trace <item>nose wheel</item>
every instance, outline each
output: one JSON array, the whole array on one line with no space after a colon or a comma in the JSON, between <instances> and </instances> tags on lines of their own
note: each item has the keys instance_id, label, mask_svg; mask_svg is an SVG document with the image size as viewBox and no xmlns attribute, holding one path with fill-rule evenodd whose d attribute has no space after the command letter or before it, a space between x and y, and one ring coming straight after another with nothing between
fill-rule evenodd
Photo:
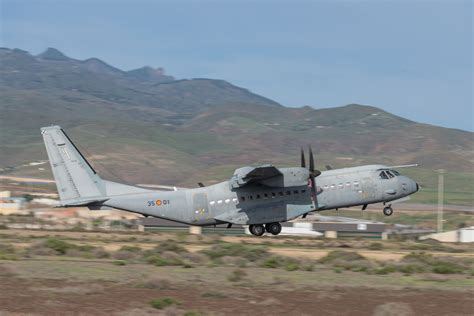
<instances>
[{"instance_id":1,"label":"nose wheel","mask_svg":"<svg viewBox=\"0 0 474 316\"><path fill-rule=\"evenodd\" d=\"M391 206L388 206L383 209L383 213L385 216L389 216L393 214L393 210Z\"/></svg>"}]
</instances>

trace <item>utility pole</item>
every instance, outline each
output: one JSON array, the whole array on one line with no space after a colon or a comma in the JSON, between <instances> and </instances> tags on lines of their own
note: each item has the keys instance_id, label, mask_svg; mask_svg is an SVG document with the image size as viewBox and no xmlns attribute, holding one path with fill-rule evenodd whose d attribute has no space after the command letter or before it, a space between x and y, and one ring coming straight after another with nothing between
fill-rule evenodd
<instances>
[{"instance_id":1,"label":"utility pole","mask_svg":"<svg viewBox=\"0 0 474 316\"><path fill-rule=\"evenodd\" d=\"M445 170L443 169L439 169L438 172L438 198L437 219L437 232L439 233L443 231L443 219L444 199L444 176Z\"/></svg>"}]
</instances>

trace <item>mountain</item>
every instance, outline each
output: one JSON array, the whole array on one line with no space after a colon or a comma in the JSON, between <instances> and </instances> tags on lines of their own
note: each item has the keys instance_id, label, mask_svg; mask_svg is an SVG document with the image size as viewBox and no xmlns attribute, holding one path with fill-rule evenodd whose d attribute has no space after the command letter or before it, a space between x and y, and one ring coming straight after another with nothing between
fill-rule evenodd
<instances>
[{"instance_id":1,"label":"mountain","mask_svg":"<svg viewBox=\"0 0 474 316\"><path fill-rule=\"evenodd\" d=\"M20 49L0 48L0 132L1 138L0 167L11 173L50 177L49 170L39 171L35 168L19 168L26 163L47 158L39 132L41 126L56 124L62 125L105 178L132 183L157 183L183 185L192 185L200 181L215 181L228 178L236 167L249 164L270 163L283 166L298 164L299 146L310 144L317 153L317 164L321 167L327 164L337 167L350 166L367 163L384 163L390 165L420 163L422 168L407 170L428 187L435 189L437 175L434 169L448 169L447 184L453 187L453 201L463 203L472 198L473 185L474 133L418 123L394 115L375 107L353 104L337 108L317 109L309 107L287 108L271 100L222 80L204 79L177 80L166 74L163 69L147 67L125 72L94 57L83 61L67 57L57 50L50 49L36 57ZM425 200L436 200L432 193Z\"/></svg>"}]
</instances>

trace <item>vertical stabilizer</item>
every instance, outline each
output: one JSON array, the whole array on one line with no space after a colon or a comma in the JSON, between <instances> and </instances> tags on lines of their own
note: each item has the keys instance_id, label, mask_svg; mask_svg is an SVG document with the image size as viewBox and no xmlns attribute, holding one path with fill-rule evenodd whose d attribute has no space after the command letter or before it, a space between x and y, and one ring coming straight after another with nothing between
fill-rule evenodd
<instances>
[{"instance_id":1,"label":"vertical stabilizer","mask_svg":"<svg viewBox=\"0 0 474 316\"><path fill-rule=\"evenodd\" d=\"M62 129L60 126L41 127L41 131L47 151L57 188L61 202L76 202L98 198L105 195L105 190L104 183L92 167Z\"/></svg>"}]
</instances>

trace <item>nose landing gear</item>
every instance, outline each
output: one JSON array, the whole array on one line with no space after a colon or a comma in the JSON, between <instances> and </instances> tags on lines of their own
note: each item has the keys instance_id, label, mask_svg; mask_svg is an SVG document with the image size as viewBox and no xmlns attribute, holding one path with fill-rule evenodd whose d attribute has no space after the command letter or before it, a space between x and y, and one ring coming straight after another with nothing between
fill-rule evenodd
<instances>
[{"instance_id":1,"label":"nose landing gear","mask_svg":"<svg viewBox=\"0 0 474 316\"><path fill-rule=\"evenodd\" d=\"M385 216L389 216L393 214L393 210L390 204L389 206L387 206L383 209L383 213Z\"/></svg>"}]
</instances>

